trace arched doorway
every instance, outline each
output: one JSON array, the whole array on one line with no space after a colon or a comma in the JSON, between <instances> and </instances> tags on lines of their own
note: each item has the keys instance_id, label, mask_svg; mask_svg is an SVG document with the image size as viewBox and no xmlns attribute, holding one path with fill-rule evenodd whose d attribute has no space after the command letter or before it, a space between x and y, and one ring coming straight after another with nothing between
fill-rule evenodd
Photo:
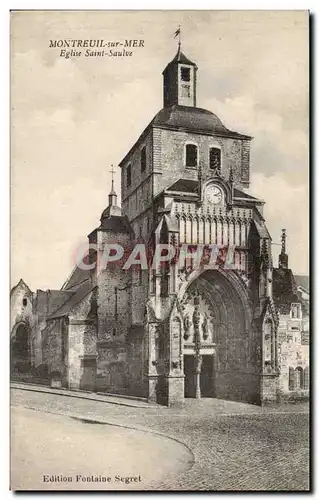
<instances>
[{"instance_id":1,"label":"arched doorway","mask_svg":"<svg viewBox=\"0 0 319 500\"><path fill-rule=\"evenodd\" d=\"M252 322L252 310L247 290L245 285L234 271L207 270L194 279L187 288L181 301L184 321L183 361L184 377L184 397L211 397L252 402L259 402L259 379L255 358L252 354L256 349L258 339L251 326Z\"/></svg>"},{"instance_id":2,"label":"arched doorway","mask_svg":"<svg viewBox=\"0 0 319 500\"><path fill-rule=\"evenodd\" d=\"M30 334L29 336L30 330L28 326L24 322L15 325L11 339L11 368L16 371L27 371L30 363Z\"/></svg>"}]
</instances>

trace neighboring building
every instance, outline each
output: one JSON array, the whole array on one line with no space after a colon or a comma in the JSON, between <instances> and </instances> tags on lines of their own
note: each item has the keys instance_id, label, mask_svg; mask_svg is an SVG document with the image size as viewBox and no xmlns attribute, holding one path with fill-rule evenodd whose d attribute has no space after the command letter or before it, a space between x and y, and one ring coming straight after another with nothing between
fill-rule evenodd
<instances>
[{"instance_id":1,"label":"neighboring building","mask_svg":"<svg viewBox=\"0 0 319 500\"><path fill-rule=\"evenodd\" d=\"M166 405L179 405L187 397L213 397L257 403L276 400L280 384L278 352L278 315L273 298L273 274L270 238L263 215L263 202L247 193L250 181L250 137L227 129L216 115L197 106L197 66L182 53L179 46L177 54L163 72L164 107L156 115L120 163L121 179L122 209L117 206L117 197L112 183L108 206L102 214L99 226L88 235L89 242L98 249L90 254L90 264L97 264L90 272L76 268L60 291L38 291L32 295L34 326L27 332L31 339L30 356L33 363L47 365L50 372L58 370L66 387L108 391L143 396ZM151 253L159 243L179 249L182 244L201 245L221 245L226 249L235 246L234 269L227 268L220 252L217 267L192 265L190 258L181 269L174 260L171 266L142 272L139 268L127 271L116 263L100 270L101 255L106 244L115 242L124 246L127 252L138 242L146 242Z\"/></svg>"},{"instance_id":2,"label":"neighboring building","mask_svg":"<svg viewBox=\"0 0 319 500\"><path fill-rule=\"evenodd\" d=\"M303 397L308 397L309 393L309 316L309 278L305 276L294 276L292 272L288 267L288 256L286 252L286 233L283 229L282 240L282 246L281 253L279 257L279 267L273 271L274 283L273 292L276 306L279 313L278 342L279 354L278 359L280 371L279 388L280 394L288 398Z\"/></svg>"}]
</instances>

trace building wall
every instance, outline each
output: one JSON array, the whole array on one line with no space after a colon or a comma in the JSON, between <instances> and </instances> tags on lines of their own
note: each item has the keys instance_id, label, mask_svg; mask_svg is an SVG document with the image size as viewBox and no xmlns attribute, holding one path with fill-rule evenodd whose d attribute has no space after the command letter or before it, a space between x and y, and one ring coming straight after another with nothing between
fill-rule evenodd
<instances>
[{"instance_id":1,"label":"building wall","mask_svg":"<svg viewBox=\"0 0 319 500\"><path fill-rule=\"evenodd\" d=\"M21 283L16 287L13 290L10 296L10 332L12 332L13 328L17 323L22 322L26 322L32 326L33 320L32 309L33 297L32 293L25 284ZM27 302L26 305L22 303L25 298Z\"/></svg>"},{"instance_id":2,"label":"building wall","mask_svg":"<svg viewBox=\"0 0 319 500\"><path fill-rule=\"evenodd\" d=\"M64 367L64 361L62 355L62 318L57 318L59 319L49 320L45 328L42 332L43 358L43 363L47 365L49 374L54 371L58 371L62 374Z\"/></svg>"},{"instance_id":3,"label":"building wall","mask_svg":"<svg viewBox=\"0 0 319 500\"><path fill-rule=\"evenodd\" d=\"M98 273L95 279L97 284L97 352L97 374L96 385L98 390L109 392L125 392L126 378L126 364L125 341L127 333L132 321L131 296L132 293L130 285L131 277L131 271L123 270L122 268L128 257L131 252L132 244L129 234L124 233L120 233L116 235L116 243L121 245L126 249L125 254L122 260L113 263L109 263L105 269ZM98 231L98 245L100 249L104 248L105 244L115 241L114 234L104 231Z\"/></svg>"},{"instance_id":4,"label":"building wall","mask_svg":"<svg viewBox=\"0 0 319 500\"><path fill-rule=\"evenodd\" d=\"M94 281L97 285L98 335L98 340L101 341L113 339L123 339L126 332L131 322L130 299L130 289L129 285L130 279L130 272L122 269L124 264L131 252L132 244L129 234L123 233L119 233L115 235L106 231L98 230L98 235L97 244L102 253L99 254L97 265L94 271L95 276ZM115 243L124 247L124 255L123 259L113 262L108 263L106 269L104 269L101 260L105 245L111 243Z\"/></svg>"},{"instance_id":5,"label":"building wall","mask_svg":"<svg viewBox=\"0 0 319 500\"><path fill-rule=\"evenodd\" d=\"M33 301L34 297L33 294L24 282L20 282L12 291L10 295L10 333L11 341L13 342L15 337L15 333L19 325L20 324L24 324L26 328L26 335L28 335L28 339L27 339L29 347L30 363L35 364L37 348L38 346L36 339L35 320L33 313ZM23 304L25 300L27 304Z\"/></svg>"},{"instance_id":6,"label":"building wall","mask_svg":"<svg viewBox=\"0 0 319 500\"><path fill-rule=\"evenodd\" d=\"M307 396L309 393L310 378L309 369L310 360L309 355L309 316L299 318L301 319L293 319L291 313L285 315L281 313L280 318L278 336L279 341L278 352L280 371L279 385L280 393L286 397L303 396ZM301 370L301 383L298 382L299 377L297 375L296 370Z\"/></svg>"},{"instance_id":7,"label":"building wall","mask_svg":"<svg viewBox=\"0 0 319 500\"><path fill-rule=\"evenodd\" d=\"M130 221L146 210L149 206L152 200L152 183L153 157L153 141L152 132L151 129L144 139L138 142L128 155L122 167L121 174L121 189L122 211L123 215L126 215ZM144 146L146 149L146 167L144 172L141 171L141 151ZM131 165L131 185L127 186L127 171L128 165Z\"/></svg>"},{"instance_id":8,"label":"building wall","mask_svg":"<svg viewBox=\"0 0 319 500\"><path fill-rule=\"evenodd\" d=\"M244 141L240 139L224 138L216 136L210 136L187 132L175 131L163 129L154 129L154 173L155 171L153 192L155 196L180 178L198 180L198 168L194 167L186 167L185 162L185 144L190 143L198 145L198 163L201 167L203 179L210 175L209 166L209 147L216 147L221 149L221 175L228 180L230 168L232 167L235 187L241 188L248 187L249 183L249 155L246 150L249 149L249 141Z\"/></svg>"},{"instance_id":9,"label":"building wall","mask_svg":"<svg viewBox=\"0 0 319 500\"><path fill-rule=\"evenodd\" d=\"M97 379L96 386L98 391L101 391L113 393L127 393L127 354L125 344L123 341L112 340L108 341L100 341L97 345L98 350L97 367Z\"/></svg>"},{"instance_id":10,"label":"building wall","mask_svg":"<svg viewBox=\"0 0 319 500\"><path fill-rule=\"evenodd\" d=\"M95 390L95 375L92 379L92 383L88 384L86 380L87 372L91 370L91 366L87 366L87 361L90 361L94 372L94 363L96 373L97 339L96 324L90 314L92 306L93 292L91 292L78 304L74 307L70 313L68 320L69 325L68 330L68 356L67 360L68 378L68 386L72 389L80 389Z\"/></svg>"}]
</instances>

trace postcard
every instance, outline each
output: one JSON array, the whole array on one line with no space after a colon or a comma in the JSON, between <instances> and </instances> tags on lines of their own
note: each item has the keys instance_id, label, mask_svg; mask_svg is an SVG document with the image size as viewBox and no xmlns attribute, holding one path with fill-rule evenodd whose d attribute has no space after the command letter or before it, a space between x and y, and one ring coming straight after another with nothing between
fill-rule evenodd
<instances>
[{"instance_id":1,"label":"postcard","mask_svg":"<svg viewBox=\"0 0 319 500\"><path fill-rule=\"evenodd\" d=\"M11 11L11 277L10 310L11 438L11 489L15 491L285 491L310 491L309 415L310 373L309 198L309 11L167 11L22 11Z\"/></svg>"}]
</instances>

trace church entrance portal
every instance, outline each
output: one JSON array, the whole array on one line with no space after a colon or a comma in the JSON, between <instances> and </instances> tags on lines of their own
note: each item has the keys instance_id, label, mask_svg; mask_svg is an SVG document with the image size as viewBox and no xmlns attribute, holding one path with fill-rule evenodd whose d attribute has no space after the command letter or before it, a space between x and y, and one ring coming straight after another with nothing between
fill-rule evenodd
<instances>
[{"instance_id":1,"label":"church entrance portal","mask_svg":"<svg viewBox=\"0 0 319 500\"><path fill-rule=\"evenodd\" d=\"M13 370L21 371L27 371L28 363L30 363L29 333L29 330L26 324L21 323L16 326L14 334L11 339L11 366Z\"/></svg>"},{"instance_id":2,"label":"church entrance portal","mask_svg":"<svg viewBox=\"0 0 319 500\"><path fill-rule=\"evenodd\" d=\"M259 380L253 356L251 354L256 344L251 328L251 311L246 289L236 274L231 271L225 272L214 270L207 270L195 279L186 290L181 300L181 309L183 317L184 394L184 398L214 398L254 402L258 398L259 390Z\"/></svg>"}]
</instances>

